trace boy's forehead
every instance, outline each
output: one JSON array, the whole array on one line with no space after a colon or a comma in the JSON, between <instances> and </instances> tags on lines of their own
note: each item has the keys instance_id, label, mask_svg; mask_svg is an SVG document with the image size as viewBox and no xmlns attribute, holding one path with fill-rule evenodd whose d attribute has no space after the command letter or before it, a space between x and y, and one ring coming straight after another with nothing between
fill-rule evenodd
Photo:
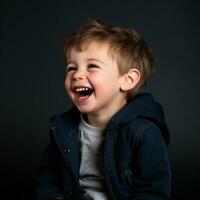
<instances>
[{"instance_id":1,"label":"boy's forehead","mask_svg":"<svg viewBox=\"0 0 200 200\"><path fill-rule=\"evenodd\" d=\"M94 54L99 52L100 54L100 52L108 55L109 57L109 52L110 46L109 42L103 41L99 41L94 40L90 41L86 41L76 45L72 46L72 47L69 52L68 54L68 58L70 58L73 54L78 52L79 53L89 51L92 55L94 52Z\"/></svg>"},{"instance_id":2,"label":"boy's forehead","mask_svg":"<svg viewBox=\"0 0 200 200\"><path fill-rule=\"evenodd\" d=\"M89 49L87 48L95 48L93 49L98 48L96 49L104 48L106 50L108 49L109 43L105 41L90 40L86 41L85 41L81 43L79 44L81 45L75 46L76 50L81 51L85 51Z\"/></svg>"},{"instance_id":3,"label":"boy's forehead","mask_svg":"<svg viewBox=\"0 0 200 200\"><path fill-rule=\"evenodd\" d=\"M91 53L103 52L110 58L111 58L115 63L118 55L114 53L111 43L107 40L108 41L104 40L88 40L78 44L74 44L69 50L66 56L67 56L67 60L70 60L72 58L72 54L79 52L81 53L82 52L89 50L89 49L92 50Z\"/></svg>"}]
</instances>

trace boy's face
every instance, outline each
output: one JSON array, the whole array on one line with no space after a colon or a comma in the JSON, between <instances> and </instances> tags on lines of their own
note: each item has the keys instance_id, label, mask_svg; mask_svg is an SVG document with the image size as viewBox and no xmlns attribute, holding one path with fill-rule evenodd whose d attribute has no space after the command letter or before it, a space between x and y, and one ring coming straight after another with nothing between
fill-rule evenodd
<instances>
[{"instance_id":1,"label":"boy's face","mask_svg":"<svg viewBox=\"0 0 200 200\"><path fill-rule=\"evenodd\" d=\"M125 94L120 90L122 80L122 76L119 75L118 67L116 61L111 58L108 53L109 45L105 43L92 42L90 43L86 43L82 45L82 51L77 51L76 48L72 48L68 60L67 69L67 73L65 81L65 87L69 96L80 112L88 114L99 115L107 113L109 114L113 114L119 110L126 102Z\"/></svg>"}]
</instances>

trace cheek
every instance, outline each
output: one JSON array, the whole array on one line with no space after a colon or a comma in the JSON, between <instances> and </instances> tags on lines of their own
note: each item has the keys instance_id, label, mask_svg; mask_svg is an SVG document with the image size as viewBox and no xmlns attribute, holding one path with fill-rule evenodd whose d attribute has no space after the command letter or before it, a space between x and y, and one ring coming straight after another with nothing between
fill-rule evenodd
<instances>
[{"instance_id":1,"label":"cheek","mask_svg":"<svg viewBox=\"0 0 200 200\"><path fill-rule=\"evenodd\" d=\"M98 92L102 94L102 93L106 95L107 94L109 95L110 92L114 90L115 90L116 84L116 80L115 80L110 77L106 77L104 78L98 78L94 79L93 85L95 88L96 92Z\"/></svg>"},{"instance_id":2,"label":"cheek","mask_svg":"<svg viewBox=\"0 0 200 200\"><path fill-rule=\"evenodd\" d=\"M93 76L90 76L90 80L94 87L100 89L102 88L107 89L114 83L112 82L116 82L116 81L115 77L111 74L107 73L104 73L100 74L96 74L94 75L93 73Z\"/></svg>"}]
</instances>

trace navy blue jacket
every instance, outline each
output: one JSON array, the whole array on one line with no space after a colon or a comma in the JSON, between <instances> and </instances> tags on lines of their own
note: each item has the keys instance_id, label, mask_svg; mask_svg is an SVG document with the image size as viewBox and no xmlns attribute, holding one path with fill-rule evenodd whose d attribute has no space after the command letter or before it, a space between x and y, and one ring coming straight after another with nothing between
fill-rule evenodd
<instances>
[{"instance_id":1,"label":"navy blue jacket","mask_svg":"<svg viewBox=\"0 0 200 200\"><path fill-rule=\"evenodd\" d=\"M163 110L160 104L156 103L150 94L144 93L138 95L112 117L105 131L107 136L104 151L104 169L105 177L110 199L117 200L126 200L130 199L139 200L165 200L170 199L171 172L169 155L167 146L169 142L169 132L165 122ZM50 142L44 154L43 158L37 179L36 196L36 200L52 199L62 195L65 200L80 199L82 192L79 185L80 151L79 146L79 138L78 127L80 119L80 113L75 107L70 110L60 115L56 115L51 119Z\"/></svg>"}]
</instances>

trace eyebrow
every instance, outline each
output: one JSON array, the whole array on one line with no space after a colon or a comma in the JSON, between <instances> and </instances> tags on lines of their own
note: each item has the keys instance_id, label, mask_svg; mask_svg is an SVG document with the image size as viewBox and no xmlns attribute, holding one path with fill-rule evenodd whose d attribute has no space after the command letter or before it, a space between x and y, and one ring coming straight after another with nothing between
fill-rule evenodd
<instances>
[{"instance_id":1,"label":"eyebrow","mask_svg":"<svg viewBox=\"0 0 200 200\"><path fill-rule=\"evenodd\" d=\"M89 61L93 61L101 63L105 65L106 64L102 61L94 58L90 58L86 60ZM70 61L69 61L65 64L67 65L72 64L76 64L76 62L72 60Z\"/></svg>"},{"instance_id":2,"label":"eyebrow","mask_svg":"<svg viewBox=\"0 0 200 200\"><path fill-rule=\"evenodd\" d=\"M66 66L70 64L76 64L76 62L72 61L68 61L66 64Z\"/></svg>"},{"instance_id":3,"label":"eyebrow","mask_svg":"<svg viewBox=\"0 0 200 200\"><path fill-rule=\"evenodd\" d=\"M100 63L105 64L103 61L93 58L89 58L91 59L87 59L87 61L95 61Z\"/></svg>"}]
</instances>

